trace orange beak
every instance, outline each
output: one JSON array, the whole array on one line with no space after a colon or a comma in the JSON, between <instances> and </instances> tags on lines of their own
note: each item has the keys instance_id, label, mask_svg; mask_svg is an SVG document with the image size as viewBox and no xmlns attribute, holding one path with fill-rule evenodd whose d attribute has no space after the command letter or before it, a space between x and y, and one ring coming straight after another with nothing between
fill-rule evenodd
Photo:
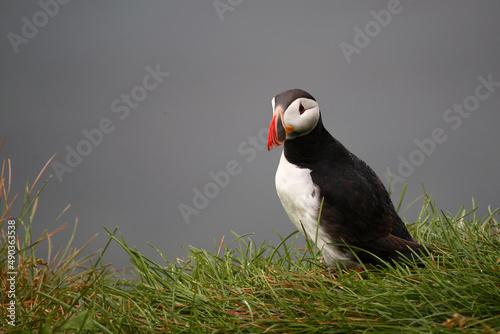
<instances>
[{"instance_id":1,"label":"orange beak","mask_svg":"<svg viewBox=\"0 0 500 334\"><path fill-rule=\"evenodd\" d=\"M268 151L283 144L286 140L286 134L294 130L291 126L285 126L283 119L283 110L278 107L275 112L273 118L271 122L269 131L268 136Z\"/></svg>"}]
</instances>

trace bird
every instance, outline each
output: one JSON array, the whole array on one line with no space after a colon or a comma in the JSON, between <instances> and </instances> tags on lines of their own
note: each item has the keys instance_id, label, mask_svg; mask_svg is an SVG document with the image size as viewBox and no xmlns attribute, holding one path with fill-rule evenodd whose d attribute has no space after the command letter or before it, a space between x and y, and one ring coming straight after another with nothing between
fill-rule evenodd
<instances>
[{"instance_id":1,"label":"bird","mask_svg":"<svg viewBox=\"0 0 500 334\"><path fill-rule=\"evenodd\" d=\"M268 151L283 144L283 149L275 177L276 190L279 198L289 218L298 230L321 250L325 263L331 267L340 266L362 269L363 265L379 265L384 261L392 264L406 260L414 261L427 254L427 249L414 240L396 210L388 192L377 175L367 164L352 153L325 129L318 103L312 95L302 89L289 89L275 96L272 100L273 115L268 134Z\"/></svg>"}]
</instances>

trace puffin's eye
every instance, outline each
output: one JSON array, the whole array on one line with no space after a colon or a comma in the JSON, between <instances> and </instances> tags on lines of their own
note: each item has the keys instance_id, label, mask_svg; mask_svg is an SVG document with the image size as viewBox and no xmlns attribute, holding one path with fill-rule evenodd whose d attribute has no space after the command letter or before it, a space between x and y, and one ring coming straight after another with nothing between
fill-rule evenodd
<instances>
[{"instance_id":1,"label":"puffin's eye","mask_svg":"<svg viewBox=\"0 0 500 334\"><path fill-rule=\"evenodd\" d=\"M305 109L303 105L301 103L299 106L299 113L302 114L304 113Z\"/></svg>"}]
</instances>

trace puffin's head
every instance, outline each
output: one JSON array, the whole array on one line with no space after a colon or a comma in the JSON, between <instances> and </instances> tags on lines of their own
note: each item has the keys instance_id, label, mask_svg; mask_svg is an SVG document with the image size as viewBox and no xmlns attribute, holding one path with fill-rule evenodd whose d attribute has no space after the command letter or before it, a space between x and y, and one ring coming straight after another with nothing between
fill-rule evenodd
<instances>
[{"instance_id":1,"label":"puffin's head","mask_svg":"<svg viewBox=\"0 0 500 334\"><path fill-rule=\"evenodd\" d=\"M308 93L299 89L290 89L279 94L272 99L273 117L270 126L268 137L268 151L283 144L286 140L290 140L307 134L313 130L316 126L320 117L319 107L315 99Z\"/></svg>"}]
</instances>

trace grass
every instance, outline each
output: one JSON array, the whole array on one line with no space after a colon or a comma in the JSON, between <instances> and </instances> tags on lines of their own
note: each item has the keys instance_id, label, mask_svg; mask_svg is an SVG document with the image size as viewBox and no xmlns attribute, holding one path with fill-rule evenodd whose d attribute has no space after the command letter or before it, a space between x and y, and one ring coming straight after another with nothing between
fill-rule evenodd
<instances>
[{"instance_id":1,"label":"grass","mask_svg":"<svg viewBox=\"0 0 500 334\"><path fill-rule=\"evenodd\" d=\"M42 186L35 190L39 177L31 184L26 184L20 212L15 216L9 215L14 198L10 193L10 161L3 163L0 178L0 222L2 231L0 249L1 297L0 331L7 333L206 333L344 333L348 332L391 333L500 333L500 237L498 225L494 218L498 211L491 211L483 217L476 216L474 202L472 211L461 210L456 215L440 212L429 196L424 193L422 208L417 220L410 228L413 236L432 251L433 256L425 260L425 268L417 268L412 263L366 270L361 272L339 268L328 268L322 263L320 253L310 244L304 249L294 248L297 232L282 238L280 243L274 246L266 242L258 244L249 236L234 235L230 243L223 236L212 251L196 248L188 248L183 259L170 260L155 248L162 257L162 263L155 262L128 246L124 238L108 228L109 240L100 253L92 257L82 255L85 248L73 249L70 239L67 246L53 255L50 239L61 229L49 230L36 240L32 238L31 228ZM17 223L16 257L15 326L9 325L8 313L8 221L14 217ZM101 256L111 242L118 243L128 255L133 266L134 277L127 278L102 263ZM48 252L42 256L36 249L43 243L49 243Z\"/></svg>"}]
</instances>

